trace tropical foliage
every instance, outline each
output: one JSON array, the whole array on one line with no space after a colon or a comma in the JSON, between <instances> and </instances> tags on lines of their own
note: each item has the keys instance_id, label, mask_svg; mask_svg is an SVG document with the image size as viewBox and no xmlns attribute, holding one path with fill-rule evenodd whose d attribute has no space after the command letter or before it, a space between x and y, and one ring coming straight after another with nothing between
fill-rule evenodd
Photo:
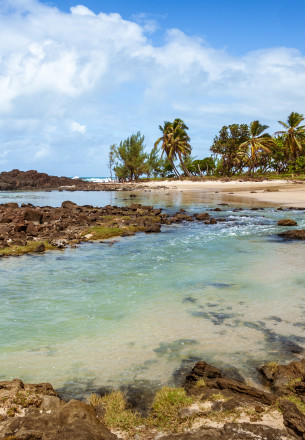
<instances>
[{"instance_id":1,"label":"tropical foliage","mask_svg":"<svg viewBox=\"0 0 305 440\"><path fill-rule=\"evenodd\" d=\"M183 159L189 156L191 152L191 147L189 143L190 139L186 131L188 128L182 120L178 118L176 118L173 123L166 121L165 120L163 128L161 125L159 127L163 135L155 142L155 149L162 142L161 149L162 147L162 154L165 153L177 177L179 177L179 173L177 169L174 164L174 160L178 157L182 168L186 175L191 176L185 164Z\"/></svg>"},{"instance_id":2,"label":"tropical foliage","mask_svg":"<svg viewBox=\"0 0 305 440\"><path fill-rule=\"evenodd\" d=\"M119 180L132 180L146 176L150 178L183 177L228 176L256 175L270 173L285 174L292 174L305 173L305 119L303 115L293 111L288 117L286 122L278 121L283 129L277 132L272 136L266 131L269 127L256 120L249 124L232 124L221 128L218 135L214 137L213 143L210 148L211 156L200 159L191 156L192 149L187 126L182 119L177 118L172 122L166 121L159 128L162 134L156 141L153 148L149 153L145 151L144 138L139 131L120 143L119 147L112 145L109 152L109 166L111 175L113 170Z\"/></svg>"},{"instance_id":3,"label":"tropical foliage","mask_svg":"<svg viewBox=\"0 0 305 440\"><path fill-rule=\"evenodd\" d=\"M287 117L287 122L277 121L286 129L283 131L278 131L276 134L282 135L283 139L283 143L285 147L289 148L294 159L295 159L302 153L305 141L305 125L299 126L304 120L303 115L295 112L293 112Z\"/></svg>"}]
</instances>

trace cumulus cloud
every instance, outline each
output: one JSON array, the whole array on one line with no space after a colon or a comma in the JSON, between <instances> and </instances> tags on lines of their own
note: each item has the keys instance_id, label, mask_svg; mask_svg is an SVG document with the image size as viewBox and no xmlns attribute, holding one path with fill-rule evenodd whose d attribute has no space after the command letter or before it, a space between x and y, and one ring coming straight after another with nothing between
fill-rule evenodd
<instances>
[{"instance_id":1,"label":"cumulus cloud","mask_svg":"<svg viewBox=\"0 0 305 440\"><path fill-rule=\"evenodd\" d=\"M134 21L125 20L118 14L95 13L83 5L75 5L68 14L35 0L2 0L0 6L0 154L2 167L11 168L17 164L25 168L33 160L46 171L56 173L64 157L68 174L90 175L107 173L106 165L108 146L138 130L145 134L148 146L152 146L158 134L158 125L165 120L181 116L189 126L195 155L206 156L211 141L222 125L235 122L247 122L258 118L271 125L271 131L277 129L276 120L285 118L291 111L304 111L305 56L295 49L282 47L254 51L239 57L232 56L228 51L215 49L199 38L186 35L180 29L170 29L165 33L163 44L153 45L153 33L157 26L147 24L145 17ZM100 151L101 165L91 161L89 152ZM85 134L76 142L75 133ZM20 145L20 156L16 153Z\"/></svg>"},{"instance_id":2,"label":"cumulus cloud","mask_svg":"<svg viewBox=\"0 0 305 440\"><path fill-rule=\"evenodd\" d=\"M82 125L74 121L72 121L70 125L70 128L72 132L77 132L81 134L85 134L86 132L86 125Z\"/></svg>"}]
</instances>

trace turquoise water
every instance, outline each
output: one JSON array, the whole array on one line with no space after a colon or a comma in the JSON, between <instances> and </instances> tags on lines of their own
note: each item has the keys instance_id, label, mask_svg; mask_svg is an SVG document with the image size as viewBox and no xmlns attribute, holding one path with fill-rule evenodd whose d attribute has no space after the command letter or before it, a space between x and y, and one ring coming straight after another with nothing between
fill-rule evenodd
<instances>
[{"instance_id":1,"label":"turquoise water","mask_svg":"<svg viewBox=\"0 0 305 440\"><path fill-rule=\"evenodd\" d=\"M82 392L102 386L113 386L140 381L154 385L171 383L174 374L181 365L191 365L195 359L204 359L221 367L234 367L245 377L254 377L256 366L265 361L287 361L302 356L301 352L305 345L305 275L304 270L305 244L284 242L276 238L277 219L287 217L296 219L301 227L305 225L304 214L298 211L278 212L273 208L266 208L262 211L252 211L246 208L239 212L233 212L233 205L214 215L229 218L229 222L207 225L195 222L162 227L162 234L142 234L117 240L113 243L86 243L75 249L0 260L0 379L19 377L27 381L48 381L58 388ZM55 206L68 199L81 203L90 203L98 205L131 203L128 194L106 193L0 193L0 202L25 200L35 204ZM219 200L213 204L201 194L184 196L180 194L159 196L148 192L131 200L159 205L170 211L178 206L194 212L206 211L216 206Z\"/></svg>"}]
</instances>

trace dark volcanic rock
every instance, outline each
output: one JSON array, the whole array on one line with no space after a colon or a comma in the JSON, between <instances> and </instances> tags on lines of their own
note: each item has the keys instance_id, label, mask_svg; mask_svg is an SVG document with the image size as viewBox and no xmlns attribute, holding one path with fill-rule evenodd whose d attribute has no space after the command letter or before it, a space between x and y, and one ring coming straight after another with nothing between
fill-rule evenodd
<instances>
[{"instance_id":1,"label":"dark volcanic rock","mask_svg":"<svg viewBox=\"0 0 305 440\"><path fill-rule=\"evenodd\" d=\"M305 240L305 229L298 229L294 230L291 230L283 232L277 235L286 239L293 240Z\"/></svg>"},{"instance_id":2,"label":"dark volcanic rock","mask_svg":"<svg viewBox=\"0 0 305 440\"><path fill-rule=\"evenodd\" d=\"M286 365L277 365L276 363L268 364L262 366L257 369L262 375L265 381L271 388L271 389L277 393L282 393L286 394L289 390L288 386L295 381L295 387L300 382L305 381L305 359L301 359L303 360L291 362Z\"/></svg>"},{"instance_id":3,"label":"dark volcanic rock","mask_svg":"<svg viewBox=\"0 0 305 440\"><path fill-rule=\"evenodd\" d=\"M73 179L66 177L51 176L45 173L40 173L35 170L26 171L22 171L15 169L9 172L4 172L0 173L0 191L29 190L42 190L49 191L54 189L72 191L78 190L85 191L99 191L104 190L104 191L124 189L124 185L115 183L100 184L81 180L82 179ZM129 184L128 189L130 190L135 189Z\"/></svg>"},{"instance_id":4,"label":"dark volcanic rock","mask_svg":"<svg viewBox=\"0 0 305 440\"><path fill-rule=\"evenodd\" d=\"M186 376L185 387L192 395L192 390L196 385L199 380L203 379L206 387L215 390L227 390L232 397L237 395L241 396L245 396L249 399L256 400L266 405L272 405L275 401L275 396L270 393L266 393L256 388L247 385L243 382L223 377L223 373L218 369L210 365L203 361L199 361L194 366L190 374Z\"/></svg>"},{"instance_id":5,"label":"dark volcanic rock","mask_svg":"<svg viewBox=\"0 0 305 440\"><path fill-rule=\"evenodd\" d=\"M217 368L213 366L210 365L204 361L200 361L196 363L191 372L186 378L186 384L188 385L192 385L200 379L205 378L209 379L222 378L223 376L222 371Z\"/></svg>"},{"instance_id":6,"label":"dark volcanic rock","mask_svg":"<svg viewBox=\"0 0 305 440\"><path fill-rule=\"evenodd\" d=\"M198 213L200 214L196 214L195 217L197 220L201 221L208 220L210 219L210 215L207 213Z\"/></svg>"},{"instance_id":7,"label":"dark volcanic rock","mask_svg":"<svg viewBox=\"0 0 305 440\"><path fill-rule=\"evenodd\" d=\"M63 405L59 398L56 406L53 401L53 406L52 410L44 411L40 412L36 410L29 411L25 417L16 417L0 423L1 434L4 438L12 435L15 440L76 440L114 440L118 438L113 434L97 419L95 409L83 402L71 400Z\"/></svg>"},{"instance_id":8,"label":"dark volcanic rock","mask_svg":"<svg viewBox=\"0 0 305 440\"><path fill-rule=\"evenodd\" d=\"M59 398L50 384L25 384L16 378L14 381L10 381L0 382L0 394L2 405L5 409L6 415L2 416L0 420L0 438L3 439L7 438L17 440L112 440L118 439L98 420L95 409L91 406L76 400L72 400L65 402ZM12 417L12 411L16 416Z\"/></svg>"},{"instance_id":9,"label":"dark volcanic rock","mask_svg":"<svg viewBox=\"0 0 305 440\"><path fill-rule=\"evenodd\" d=\"M280 220L279 220L277 224L280 226L297 226L297 222L291 219L282 219Z\"/></svg>"},{"instance_id":10,"label":"dark volcanic rock","mask_svg":"<svg viewBox=\"0 0 305 440\"><path fill-rule=\"evenodd\" d=\"M289 432L301 439L305 439L305 417L303 413L297 408L295 404L286 400L280 402L280 408L283 412L284 423L287 428Z\"/></svg>"}]
</instances>

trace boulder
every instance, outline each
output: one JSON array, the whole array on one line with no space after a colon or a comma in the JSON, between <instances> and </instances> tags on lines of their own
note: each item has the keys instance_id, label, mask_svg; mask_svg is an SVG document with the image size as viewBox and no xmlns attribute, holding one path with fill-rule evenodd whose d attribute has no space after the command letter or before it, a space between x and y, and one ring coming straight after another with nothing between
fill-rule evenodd
<instances>
[{"instance_id":1,"label":"boulder","mask_svg":"<svg viewBox=\"0 0 305 440\"><path fill-rule=\"evenodd\" d=\"M264 365L258 368L258 370L262 375L264 380L270 387L273 391L279 394L284 393L285 395L287 391L289 391L288 387L294 382L297 384L305 380L305 359L298 361L293 361L286 365L278 365L274 363Z\"/></svg>"},{"instance_id":2,"label":"boulder","mask_svg":"<svg viewBox=\"0 0 305 440\"><path fill-rule=\"evenodd\" d=\"M196 389L196 385L199 380L203 380L205 387L215 390L226 390L231 397L238 395L242 397L246 397L249 399L258 401L266 405L272 405L275 401L275 396L270 393L266 393L256 388L247 385L243 382L225 377L221 371L215 367L208 364L204 361L199 361L194 366L190 374L186 376L185 383L185 387L190 393L193 388Z\"/></svg>"},{"instance_id":3,"label":"boulder","mask_svg":"<svg viewBox=\"0 0 305 440\"><path fill-rule=\"evenodd\" d=\"M75 203L71 201L65 201L63 202L62 203L62 208L67 209L73 209L77 207L78 205Z\"/></svg>"},{"instance_id":4,"label":"boulder","mask_svg":"<svg viewBox=\"0 0 305 440\"><path fill-rule=\"evenodd\" d=\"M282 400L279 405L283 413L284 424L287 428L290 433L298 437L296 438L305 439L305 415L297 408L295 404L286 400Z\"/></svg>"},{"instance_id":5,"label":"boulder","mask_svg":"<svg viewBox=\"0 0 305 440\"><path fill-rule=\"evenodd\" d=\"M33 252L39 253L44 252L46 248L45 247L44 243L40 243L34 250Z\"/></svg>"},{"instance_id":6,"label":"boulder","mask_svg":"<svg viewBox=\"0 0 305 440\"><path fill-rule=\"evenodd\" d=\"M279 220L277 224L280 226L297 226L297 222L291 219L282 219L280 220Z\"/></svg>"},{"instance_id":7,"label":"boulder","mask_svg":"<svg viewBox=\"0 0 305 440\"><path fill-rule=\"evenodd\" d=\"M305 229L294 229L296 230L291 230L282 232L277 235L279 236L289 240L305 240Z\"/></svg>"},{"instance_id":8,"label":"boulder","mask_svg":"<svg viewBox=\"0 0 305 440\"><path fill-rule=\"evenodd\" d=\"M149 225L148 224L145 228L145 231L143 232L150 233L157 233L161 232L161 225L157 223L153 223Z\"/></svg>"},{"instance_id":9,"label":"boulder","mask_svg":"<svg viewBox=\"0 0 305 440\"><path fill-rule=\"evenodd\" d=\"M38 235L39 231L37 226L34 222L30 221L31 222L28 222L26 230L27 235L35 237Z\"/></svg>"},{"instance_id":10,"label":"boulder","mask_svg":"<svg viewBox=\"0 0 305 440\"><path fill-rule=\"evenodd\" d=\"M118 437L113 434L97 419L95 409L86 403L75 400L71 400L67 403L62 404L59 398L50 403L47 411L30 410L24 417L16 417L0 422L0 432L1 438L12 436L16 440L91 440L116 440Z\"/></svg>"},{"instance_id":11,"label":"boulder","mask_svg":"<svg viewBox=\"0 0 305 440\"><path fill-rule=\"evenodd\" d=\"M31 209L26 209L24 212L24 220L37 222L40 223L42 222L43 213L39 210Z\"/></svg>"},{"instance_id":12,"label":"boulder","mask_svg":"<svg viewBox=\"0 0 305 440\"><path fill-rule=\"evenodd\" d=\"M210 215L207 213L198 213L200 214L195 214L195 218L199 221L209 220L210 219Z\"/></svg>"}]
</instances>

